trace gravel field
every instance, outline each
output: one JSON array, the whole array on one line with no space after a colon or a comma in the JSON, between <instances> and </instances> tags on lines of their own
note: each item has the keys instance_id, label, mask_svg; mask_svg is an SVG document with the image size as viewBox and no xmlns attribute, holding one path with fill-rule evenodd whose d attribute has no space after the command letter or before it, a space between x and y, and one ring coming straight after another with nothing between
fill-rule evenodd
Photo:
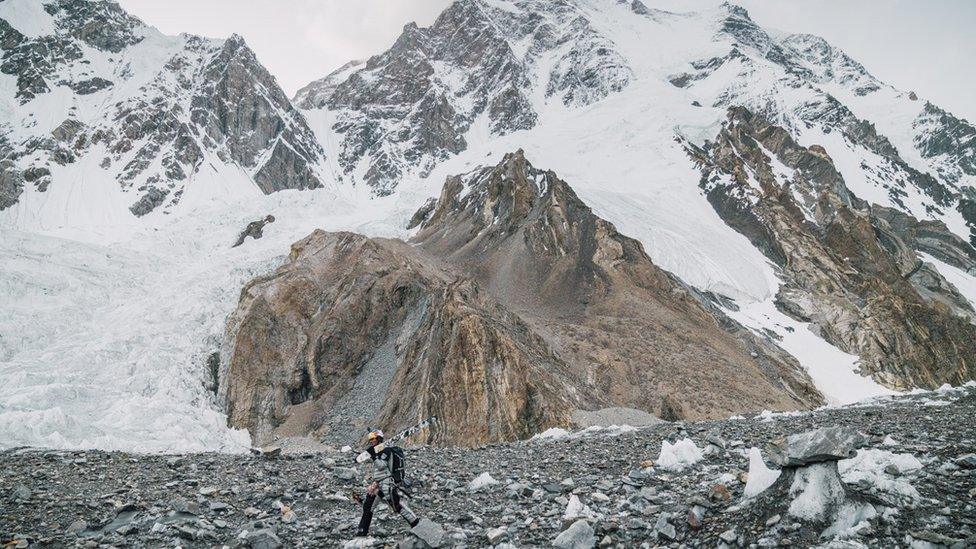
<instances>
[{"instance_id":1,"label":"gravel field","mask_svg":"<svg viewBox=\"0 0 976 549\"><path fill-rule=\"evenodd\" d=\"M442 526L441 547L550 547L559 536L561 547L745 546L918 547L976 547L976 387L877 400L852 406L798 414L762 414L751 418L655 425L638 429L604 429L468 450L428 447L407 449L408 473L414 481L412 509ZM353 538L360 511L352 492L362 489L363 473L352 468L353 454L332 451L271 456L211 454L160 455L20 449L0 452L0 542L10 546L157 547L255 547L426 546L399 517L379 508L370 538ZM864 435L864 445L853 459L821 462L804 470L838 463L843 485L841 497L818 518L797 510L797 502L810 493L775 484L754 498L744 499L751 447L759 448L771 468L768 444L783 436L824 427L852 427ZM753 466L753 482L760 482L766 468ZM469 485L479 475L481 487Z\"/></svg>"}]
</instances>

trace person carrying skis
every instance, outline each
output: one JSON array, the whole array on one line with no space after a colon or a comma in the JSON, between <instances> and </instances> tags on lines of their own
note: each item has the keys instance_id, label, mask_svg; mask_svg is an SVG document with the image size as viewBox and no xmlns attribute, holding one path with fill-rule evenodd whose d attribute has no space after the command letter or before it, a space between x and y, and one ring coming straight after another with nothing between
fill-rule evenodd
<instances>
[{"instance_id":1,"label":"person carrying skis","mask_svg":"<svg viewBox=\"0 0 976 549\"><path fill-rule=\"evenodd\" d=\"M372 460L374 472L366 491L366 497L363 503L363 512L358 531L358 536L367 536L373 515L373 508L378 498L386 502L393 510L399 514L413 527L419 523L419 518L402 502L400 492L405 491L403 487L404 479L404 454L401 448L394 446L387 447L384 443L384 436L382 431L377 429L370 432L368 436L368 447L356 459L357 463L365 463Z\"/></svg>"}]
</instances>

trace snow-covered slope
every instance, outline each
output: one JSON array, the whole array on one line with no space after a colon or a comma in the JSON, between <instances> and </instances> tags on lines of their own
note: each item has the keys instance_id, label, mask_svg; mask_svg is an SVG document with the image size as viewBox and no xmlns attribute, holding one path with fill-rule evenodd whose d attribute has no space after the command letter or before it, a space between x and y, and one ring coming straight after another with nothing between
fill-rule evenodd
<instances>
[{"instance_id":1,"label":"snow-covered slope","mask_svg":"<svg viewBox=\"0 0 976 549\"><path fill-rule=\"evenodd\" d=\"M240 448L246 441L228 428L209 389L207 360L243 281L272 268L295 242L315 228L355 230L373 236L408 236L407 223L420 206L439 193L447 176L498 163L519 148L536 167L555 170L598 215L641 242L654 263L726 304L729 315L799 358L829 401L846 402L891 391L857 372L861 358L853 347L842 350L822 323L783 310L777 299L792 277L712 205L690 149L717 140L731 108L742 106L785 129L798 145L819 145L842 176L844 190L873 209L871 214L898 229L909 276L925 275L926 288L976 303L976 251L965 242L976 243L976 128L933 104L881 82L850 57L816 37L775 32L757 26L740 7L702 0L693 12L677 0L458 0L428 29L409 24L390 50L312 83L290 102L238 37L222 40L162 35L103 0L3 0L0 11L0 309L13 312L0 318L0 420L1 443L141 449ZM259 240L228 248L244 224L272 213L276 220ZM770 152L766 163L785 183L797 175Z\"/></svg>"},{"instance_id":2,"label":"snow-covered slope","mask_svg":"<svg viewBox=\"0 0 976 549\"><path fill-rule=\"evenodd\" d=\"M227 316L234 310L243 282L277 267L296 237L318 228L354 230L376 236L402 236L395 223L373 222L388 217L383 202L355 206L323 189L220 199L133 229L125 233L61 232L65 237L6 230L0 238L0 382L0 446L32 445L74 448L106 448L143 451L246 450L251 443L247 433L230 430L214 395L214 379L207 360L218 349ZM270 213L277 221L265 228L264 238L230 248L243 226Z\"/></svg>"}]
</instances>

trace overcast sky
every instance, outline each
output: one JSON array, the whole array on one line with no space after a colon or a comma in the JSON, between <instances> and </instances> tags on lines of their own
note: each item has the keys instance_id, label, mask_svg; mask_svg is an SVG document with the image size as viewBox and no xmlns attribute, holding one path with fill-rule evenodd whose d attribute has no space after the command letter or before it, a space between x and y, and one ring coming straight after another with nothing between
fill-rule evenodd
<instances>
[{"instance_id":1,"label":"overcast sky","mask_svg":"<svg viewBox=\"0 0 976 549\"><path fill-rule=\"evenodd\" d=\"M864 64L877 77L901 89L913 90L971 121L976 121L976 0L738 0L759 24L785 31L819 34ZM118 0L127 10L168 34L183 32L223 38L235 33L241 34L289 95L308 82L322 76L351 59L364 58L383 51L395 40L404 24L413 20L422 26L430 24L449 0ZM719 0L691 0L693 4L715 3ZM651 7L656 0L644 0Z\"/></svg>"}]
</instances>

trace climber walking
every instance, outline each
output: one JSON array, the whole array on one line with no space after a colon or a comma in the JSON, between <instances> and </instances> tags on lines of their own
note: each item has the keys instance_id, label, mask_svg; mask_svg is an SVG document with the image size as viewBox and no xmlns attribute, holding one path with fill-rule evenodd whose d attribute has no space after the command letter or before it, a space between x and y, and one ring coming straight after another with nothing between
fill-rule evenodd
<instances>
[{"instance_id":1,"label":"climber walking","mask_svg":"<svg viewBox=\"0 0 976 549\"><path fill-rule=\"evenodd\" d=\"M401 492L409 494L404 488L405 472L405 457L401 447L385 445L383 432L377 429L370 432L368 436L368 447L355 460L360 464L372 461L374 470L366 491L366 497L363 503L363 512L358 531L358 536L367 536L373 515L373 508L378 498L384 501L413 527L419 523L419 519L402 500Z\"/></svg>"}]
</instances>

